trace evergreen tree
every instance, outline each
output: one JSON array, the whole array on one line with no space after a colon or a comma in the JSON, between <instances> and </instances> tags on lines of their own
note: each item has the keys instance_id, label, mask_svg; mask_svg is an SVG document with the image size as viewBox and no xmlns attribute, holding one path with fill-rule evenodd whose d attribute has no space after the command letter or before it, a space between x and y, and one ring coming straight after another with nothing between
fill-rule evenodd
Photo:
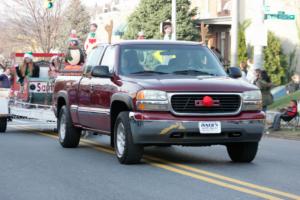
<instances>
[{"instance_id":1,"label":"evergreen tree","mask_svg":"<svg viewBox=\"0 0 300 200\"><path fill-rule=\"evenodd\" d=\"M238 63L242 62L242 61L246 62L248 58L247 49L245 33L245 31L249 26L251 22L248 20L247 20L240 24L239 23L238 38Z\"/></svg>"},{"instance_id":2,"label":"evergreen tree","mask_svg":"<svg viewBox=\"0 0 300 200\"><path fill-rule=\"evenodd\" d=\"M126 39L136 39L138 32L142 30L144 31L145 37L147 39L161 39L163 35L160 35L160 23L169 19L171 19L171 0L141 0L141 1L138 7L131 15L128 20L128 25L124 37ZM196 9L190 10L190 0L177 0L177 40L197 40L199 36L199 30L196 28L192 17L196 15Z\"/></svg>"},{"instance_id":3,"label":"evergreen tree","mask_svg":"<svg viewBox=\"0 0 300 200\"><path fill-rule=\"evenodd\" d=\"M90 16L86 8L81 2L81 0L71 0L73 1L69 1L69 3L68 7L66 7L64 14L65 18L64 19L64 29L61 33L63 37L62 37L64 41L60 42L61 46L59 47L63 50L65 50L68 46L68 39L70 34L72 30L76 30L77 37L78 37L81 42L81 46L82 46L89 32L90 18Z\"/></svg>"},{"instance_id":4,"label":"evergreen tree","mask_svg":"<svg viewBox=\"0 0 300 200\"><path fill-rule=\"evenodd\" d=\"M277 38L273 32L268 32L268 39L267 46L264 50L264 57L265 55L264 63L264 67L269 75L274 85L279 85L283 84L285 79L286 69L282 65L285 61L282 59L286 59L283 55L281 51L281 44L279 39Z\"/></svg>"}]
</instances>

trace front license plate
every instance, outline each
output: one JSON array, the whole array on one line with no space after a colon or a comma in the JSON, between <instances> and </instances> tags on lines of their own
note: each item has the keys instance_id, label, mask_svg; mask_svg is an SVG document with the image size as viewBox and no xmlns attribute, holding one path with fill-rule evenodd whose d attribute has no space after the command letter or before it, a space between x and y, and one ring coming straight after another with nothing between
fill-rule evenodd
<instances>
[{"instance_id":1,"label":"front license plate","mask_svg":"<svg viewBox=\"0 0 300 200\"><path fill-rule=\"evenodd\" d=\"M201 134L220 134L221 132L221 122L219 121L202 121L198 123L199 127L199 130Z\"/></svg>"}]
</instances>

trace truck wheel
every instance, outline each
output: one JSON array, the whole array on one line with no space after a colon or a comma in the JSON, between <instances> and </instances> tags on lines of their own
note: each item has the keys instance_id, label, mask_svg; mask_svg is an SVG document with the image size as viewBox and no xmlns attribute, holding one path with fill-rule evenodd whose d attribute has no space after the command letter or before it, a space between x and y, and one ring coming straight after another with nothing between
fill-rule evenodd
<instances>
[{"instance_id":1,"label":"truck wheel","mask_svg":"<svg viewBox=\"0 0 300 200\"><path fill-rule=\"evenodd\" d=\"M255 158L258 148L258 142L250 142L248 143L241 143L231 144L227 145L227 151L230 157L233 162L251 162Z\"/></svg>"},{"instance_id":2,"label":"truck wheel","mask_svg":"<svg viewBox=\"0 0 300 200\"><path fill-rule=\"evenodd\" d=\"M7 117L1 117L0 120L0 132L5 132L7 127Z\"/></svg>"},{"instance_id":3,"label":"truck wheel","mask_svg":"<svg viewBox=\"0 0 300 200\"><path fill-rule=\"evenodd\" d=\"M81 131L82 130L73 126L70 114L66 106L63 106L60 111L58 121L58 131L59 141L61 145L65 148L73 148L77 147L80 141Z\"/></svg>"},{"instance_id":4,"label":"truck wheel","mask_svg":"<svg viewBox=\"0 0 300 200\"><path fill-rule=\"evenodd\" d=\"M129 122L129 112L121 112L118 116L115 125L114 129L115 151L118 159L121 164L132 164L139 163L141 158L142 158L143 152L143 146L141 145L134 144L132 136L131 128Z\"/></svg>"}]
</instances>

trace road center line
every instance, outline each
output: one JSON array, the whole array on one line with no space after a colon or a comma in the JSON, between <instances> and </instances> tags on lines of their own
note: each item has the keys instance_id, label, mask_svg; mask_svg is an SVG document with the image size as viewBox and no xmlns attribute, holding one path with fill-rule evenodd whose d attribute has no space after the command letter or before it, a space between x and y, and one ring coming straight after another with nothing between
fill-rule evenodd
<instances>
[{"instance_id":1,"label":"road center line","mask_svg":"<svg viewBox=\"0 0 300 200\"><path fill-rule=\"evenodd\" d=\"M295 195L290 193L284 192L267 187L262 186L250 183L236 179L228 177L218 174L185 165L176 163L170 161L155 157L146 155L142 158L145 162L153 166L163 169L199 180L226 188L245 193L266 199L282 199L279 197L273 196L268 193L274 194L292 199L300 200L300 196ZM91 140L81 139L81 144L93 148L93 149L111 154L115 154L114 150L111 147L105 146ZM42 132L35 130L30 129L30 127L26 128L23 126L19 126L22 128L17 128L15 125L14 129L23 130L25 129L39 134L45 136L55 139L58 139L58 137L52 133ZM228 183L229 182L236 184L244 186L244 187L239 186ZM262 191L263 192L259 192L254 190L248 189L251 188ZM266 191L267 193L261 193ZM224 182L223 181L228 181Z\"/></svg>"},{"instance_id":2,"label":"road center line","mask_svg":"<svg viewBox=\"0 0 300 200\"><path fill-rule=\"evenodd\" d=\"M278 195L292 199L299 200L300 198L300 196L285 192L277 190L267 187L259 185L254 184L236 179L225 176L215 173L214 173L204 170L198 168L190 167L190 166L177 163L176 163L162 159L155 157L146 155L144 157L150 160L156 161L173 166L183 169L187 170L200 174L212 177L221 180L233 183L251 188L262 191Z\"/></svg>"}]
</instances>

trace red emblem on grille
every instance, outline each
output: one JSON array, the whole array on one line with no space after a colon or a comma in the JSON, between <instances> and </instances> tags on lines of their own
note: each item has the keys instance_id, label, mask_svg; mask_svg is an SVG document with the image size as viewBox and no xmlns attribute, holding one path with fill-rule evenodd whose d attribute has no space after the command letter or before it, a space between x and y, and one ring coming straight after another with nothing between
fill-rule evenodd
<instances>
[{"instance_id":1,"label":"red emblem on grille","mask_svg":"<svg viewBox=\"0 0 300 200\"><path fill-rule=\"evenodd\" d=\"M220 101L218 100L213 100L213 98L209 96L204 96L202 100L195 100L195 106L198 107L215 107L220 106Z\"/></svg>"}]
</instances>

